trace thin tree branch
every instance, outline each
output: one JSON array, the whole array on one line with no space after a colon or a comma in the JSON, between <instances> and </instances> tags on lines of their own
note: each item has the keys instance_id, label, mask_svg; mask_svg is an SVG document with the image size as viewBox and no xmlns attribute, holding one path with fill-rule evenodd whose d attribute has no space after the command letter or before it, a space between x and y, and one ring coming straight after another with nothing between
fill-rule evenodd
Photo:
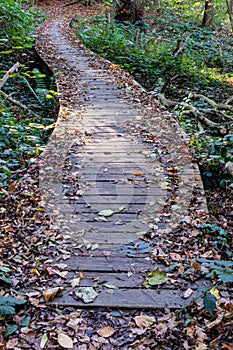
<instances>
[{"instance_id":1,"label":"thin tree branch","mask_svg":"<svg viewBox=\"0 0 233 350\"><path fill-rule=\"evenodd\" d=\"M185 42L183 44L173 56L176 58L181 52L182 54L182 52L184 48L187 44L190 38L190 34L185 40Z\"/></svg>"},{"instance_id":2,"label":"thin tree branch","mask_svg":"<svg viewBox=\"0 0 233 350\"><path fill-rule=\"evenodd\" d=\"M18 62L14 64L7 72L3 77L4 78L0 79L0 88L1 90L3 86L10 76L10 75L14 73L14 71L17 71L20 64L19 62Z\"/></svg>"},{"instance_id":3,"label":"thin tree branch","mask_svg":"<svg viewBox=\"0 0 233 350\"><path fill-rule=\"evenodd\" d=\"M31 109L20 102L14 99L1 90L0 89L0 94L1 94L8 100L14 104L25 110L26 110L36 117L40 119L41 119L41 116L32 111Z\"/></svg>"},{"instance_id":4,"label":"thin tree branch","mask_svg":"<svg viewBox=\"0 0 233 350\"><path fill-rule=\"evenodd\" d=\"M226 104L219 104L205 96L201 94L193 94L194 98L198 98L202 99L208 103L209 105L218 110L229 110L227 111L233 112L233 106L231 106L225 103Z\"/></svg>"}]
</instances>

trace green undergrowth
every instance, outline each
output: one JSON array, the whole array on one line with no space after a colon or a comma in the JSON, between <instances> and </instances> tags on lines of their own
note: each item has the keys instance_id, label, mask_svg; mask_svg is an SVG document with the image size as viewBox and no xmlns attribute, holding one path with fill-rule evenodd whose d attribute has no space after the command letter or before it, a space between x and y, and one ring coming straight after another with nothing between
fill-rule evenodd
<instances>
[{"instance_id":1,"label":"green undergrowth","mask_svg":"<svg viewBox=\"0 0 233 350\"><path fill-rule=\"evenodd\" d=\"M28 9L25 9L23 2L17 2L10 0L4 1L0 1L0 57L1 61L0 70L0 82L9 69L14 66L16 62L20 63L18 69L9 75L0 92L0 187L6 187L12 183L26 170L29 165L33 163L45 147L54 125L54 117L56 113L56 89L54 79L52 73L39 58L34 50L35 34L34 36L35 27L41 19L41 15ZM21 107L6 97L8 96L21 104Z\"/></svg>"},{"instance_id":2,"label":"green undergrowth","mask_svg":"<svg viewBox=\"0 0 233 350\"><path fill-rule=\"evenodd\" d=\"M208 118L217 123L217 127L210 127L205 125L200 129L195 117L182 107L189 102L201 111L210 109L206 102L192 97L196 94L202 94L218 103L223 103L232 95L233 89L233 63L232 59L233 51L233 38L229 31L223 27L214 30L198 27L195 20L188 22L181 21L180 18L172 17L167 20L169 9L166 15L161 13L155 17L149 17L135 25L127 22L117 22L113 20L109 23L105 16L84 19L78 18L73 19L72 25L78 37L86 46L102 56L119 65L130 72L145 88L156 96L164 89L167 98L183 103L177 106L174 111L184 129L190 136L191 142L201 169L204 183L206 188L211 187L233 188L232 179L224 168L226 163L233 160L233 147L232 120L224 118L210 111ZM176 56L177 51L184 45L182 52Z\"/></svg>"}]
</instances>

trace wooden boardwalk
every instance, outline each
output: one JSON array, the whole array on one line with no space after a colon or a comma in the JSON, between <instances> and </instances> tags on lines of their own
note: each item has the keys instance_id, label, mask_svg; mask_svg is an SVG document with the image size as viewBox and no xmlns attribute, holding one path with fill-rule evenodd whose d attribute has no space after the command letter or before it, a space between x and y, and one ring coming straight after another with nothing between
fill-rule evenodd
<instances>
[{"instance_id":1,"label":"wooden boardwalk","mask_svg":"<svg viewBox=\"0 0 233 350\"><path fill-rule=\"evenodd\" d=\"M69 266L71 279L79 270L88 277L80 281L82 287L94 287L98 293L97 298L89 305L96 306L137 308L161 308L167 305L173 308L182 307L192 299L184 299L181 294L188 288L184 281L183 290L167 284L156 289L144 288L145 276L156 268L165 269L164 265L151 258L150 253L157 245L156 232L170 232L185 218L189 217L194 194L198 191L200 195L194 209L201 212L206 209L201 180L197 166L193 163L187 144L187 137L170 114L161 107L161 111L151 115L139 108L138 100L134 104L125 98L126 94L117 84L110 70L100 69L96 65L96 56L80 45L69 41L63 31L62 23L59 19L44 26L37 43L37 48L43 58L53 70L63 72L57 81L60 94L60 113L55 130L41 160L40 187L43 194L46 209L51 218L51 226L88 248L77 252L65 262ZM64 289L63 296L55 299L55 303L66 305L86 306L81 300L70 294L71 289ZM154 136L151 142L144 142L143 135L139 130L145 130L148 121L152 121L153 128L149 130ZM196 295L197 286L193 286L194 291L192 298ZM114 288L105 287L106 282Z\"/></svg>"}]
</instances>

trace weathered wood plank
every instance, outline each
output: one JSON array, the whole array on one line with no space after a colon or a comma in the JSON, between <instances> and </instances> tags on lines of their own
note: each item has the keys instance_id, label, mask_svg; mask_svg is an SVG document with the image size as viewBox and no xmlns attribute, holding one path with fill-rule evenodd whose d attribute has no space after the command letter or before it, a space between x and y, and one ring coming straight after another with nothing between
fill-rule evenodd
<instances>
[{"instance_id":1,"label":"weathered wood plank","mask_svg":"<svg viewBox=\"0 0 233 350\"><path fill-rule=\"evenodd\" d=\"M98 307L121 308L146 309L162 309L168 307L171 309L177 309L182 308L190 304L194 298L195 298L200 294L196 291L194 291L190 298L186 299L182 298L182 294L180 290L157 289L151 290L153 289L130 289L124 290L114 290L113 292L107 291L101 291L97 297L92 303L88 304L83 303L81 300L76 300L70 295L70 291L63 291L63 295L61 297L57 297L50 303L53 305L79 307Z\"/></svg>"},{"instance_id":2,"label":"weathered wood plank","mask_svg":"<svg viewBox=\"0 0 233 350\"><path fill-rule=\"evenodd\" d=\"M145 258L140 257L136 258L122 257L114 256L86 257L74 256L66 260L60 260L59 263L62 262L68 265L71 270L78 271L87 271L91 272L95 271L104 272L122 272L137 271L135 272L144 271L149 271L152 269L156 268L162 264L155 263L150 260L149 261Z\"/></svg>"}]
</instances>

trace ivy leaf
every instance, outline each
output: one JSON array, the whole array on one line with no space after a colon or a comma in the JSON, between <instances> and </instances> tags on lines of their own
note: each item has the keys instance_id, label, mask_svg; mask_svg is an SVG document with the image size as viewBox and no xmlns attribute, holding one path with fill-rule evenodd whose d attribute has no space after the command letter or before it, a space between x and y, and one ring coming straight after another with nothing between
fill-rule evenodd
<instances>
[{"instance_id":1,"label":"ivy leaf","mask_svg":"<svg viewBox=\"0 0 233 350\"><path fill-rule=\"evenodd\" d=\"M15 308L13 306L5 305L0 305L0 316L10 315L14 315L16 312L15 313Z\"/></svg>"},{"instance_id":2,"label":"ivy leaf","mask_svg":"<svg viewBox=\"0 0 233 350\"><path fill-rule=\"evenodd\" d=\"M12 172L11 171L8 167L4 166L3 165L0 169L0 170L6 174L6 175L11 176L12 176Z\"/></svg>"},{"instance_id":3,"label":"ivy leaf","mask_svg":"<svg viewBox=\"0 0 233 350\"><path fill-rule=\"evenodd\" d=\"M11 325L13 326L8 326L6 329L5 335L6 337L12 334L17 331L18 327L17 325Z\"/></svg>"},{"instance_id":4,"label":"ivy leaf","mask_svg":"<svg viewBox=\"0 0 233 350\"><path fill-rule=\"evenodd\" d=\"M1 276L0 277L0 285L4 284L11 285L13 284L13 281L11 279Z\"/></svg>"},{"instance_id":5,"label":"ivy leaf","mask_svg":"<svg viewBox=\"0 0 233 350\"><path fill-rule=\"evenodd\" d=\"M146 281L147 280L149 285L153 286L155 285L159 285L165 283L166 283L166 271L161 271L158 269L154 270L146 277Z\"/></svg>"},{"instance_id":6,"label":"ivy leaf","mask_svg":"<svg viewBox=\"0 0 233 350\"><path fill-rule=\"evenodd\" d=\"M25 299L20 299L12 297L6 297L2 296L4 297L0 297L0 305L7 305L11 306L18 305L22 305L26 303L28 301Z\"/></svg>"},{"instance_id":7,"label":"ivy leaf","mask_svg":"<svg viewBox=\"0 0 233 350\"><path fill-rule=\"evenodd\" d=\"M27 327L29 325L31 318L30 316L27 316L25 317L20 321L19 326L23 327Z\"/></svg>"},{"instance_id":8,"label":"ivy leaf","mask_svg":"<svg viewBox=\"0 0 233 350\"><path fill-rule=\"evenodd\" d=\"M216 309L216 305L217 297L216 299L215 295L208 293L204 298L204 306L207 312L208 312L212 315Z\"/></svg>"}]
</instances>

